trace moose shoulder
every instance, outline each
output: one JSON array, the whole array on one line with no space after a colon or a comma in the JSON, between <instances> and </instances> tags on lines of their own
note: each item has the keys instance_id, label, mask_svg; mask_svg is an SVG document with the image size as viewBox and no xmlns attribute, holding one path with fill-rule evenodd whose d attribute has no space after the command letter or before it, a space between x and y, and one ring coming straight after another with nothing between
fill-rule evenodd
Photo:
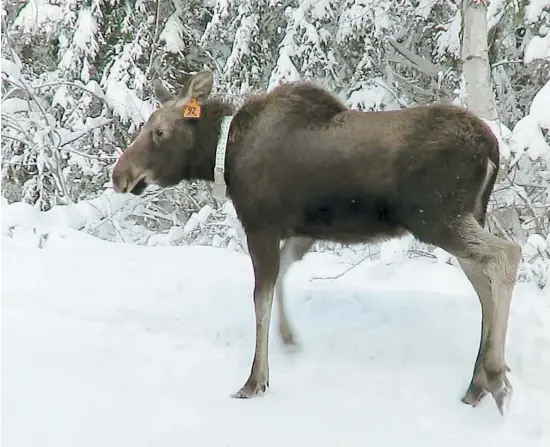
<instances>
[{"instance_id":1,"label":"moose shoulder","mask_svg":"<svg viewBox=\"0 0 550 447\"><path fill-rule=\"evenodd\" d=\"M255 277L254 300L256 323L256 347L250 375L245 384L234 396L246 398L263 393L269 384L268 369L268 337L274 293L277 298L279 331L286 344L294 344L294 336L286 314L282 281L291 264L302 258L317 239L352 243L390 238L410 233L420 240L440 247L455 255L478 295L482 310L482 326L479 349L470 384L463 398L464 402L475 406L487 392L491 392L501 413L513 390L506 376L505 347L509 309L521 252L517 244L497 238L484 228L487 204L497 176L499 161L498 141L483 121L464 109L450 105L435 105L383 112L360 112L348 110L334 95L310 83L303 82L284 84L267 93L253 96L237 109L228 103L210 96L213 80L211 72L199 72L188 80L178 95L173 95L159 83L155 82L155 94L162 104L151 116L135 139L119 159L113 171L113 184L116 191L140 194L150 184L169 186L190 179L214 180L214 168L222 124L227 117L232 117L227 139L224 177L228 192L245 231Z\"/></svg>"}]
</instances>

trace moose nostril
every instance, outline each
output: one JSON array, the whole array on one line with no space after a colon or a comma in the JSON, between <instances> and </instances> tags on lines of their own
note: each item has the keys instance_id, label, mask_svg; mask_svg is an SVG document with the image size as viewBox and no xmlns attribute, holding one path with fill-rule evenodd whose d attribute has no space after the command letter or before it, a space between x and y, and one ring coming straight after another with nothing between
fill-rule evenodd
<instances>
[{"instance_id":1,"label":"moose nostril","mask_svg":"<svg viewBox=\"0 0 550 447\"><path fill-rule=\"evenodd\" d=\"M128 188L128 182L126 178L124 178L120 180L118 184L118 191L124 193L126 193Z\"/></svg>"},{"instance_id":2,"label":"moose nostril","mask_svg":"<svg viewBox=\"0 0 550 447\"><path fill-rule=\"evenodd\" d=\"M121 174L119 170L116 166L113 171L112 178L113 187L116 192L120 192L125 193L128 186L128 181L127 176Z\"/></svg>"}]
</instances>

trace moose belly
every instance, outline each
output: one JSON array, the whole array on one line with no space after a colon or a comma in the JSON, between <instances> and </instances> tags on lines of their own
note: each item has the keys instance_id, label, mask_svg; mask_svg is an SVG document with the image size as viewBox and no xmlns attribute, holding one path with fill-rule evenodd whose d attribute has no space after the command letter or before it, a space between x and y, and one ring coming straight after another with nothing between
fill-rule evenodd
<instances>
[{"instance_id":1,"label":"moose belly","mask_svg":"<svg viewBox=\"0 0 550 447\"><path fill-rule=\"evenodd\" d=\"M309 202L304 207L299 220L295 226L293 233L318 239L330 240L348 243L363 242L402 235L406 232L398 219L394 209L386 200L377 198L355 197L326 197Z\"/></svg>"}]
</instances>

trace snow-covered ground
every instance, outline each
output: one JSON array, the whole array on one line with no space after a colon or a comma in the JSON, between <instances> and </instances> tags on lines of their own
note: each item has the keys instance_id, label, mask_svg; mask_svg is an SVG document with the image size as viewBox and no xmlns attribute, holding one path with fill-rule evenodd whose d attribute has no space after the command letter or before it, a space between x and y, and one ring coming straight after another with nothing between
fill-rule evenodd
<instances>
[{"instance_id":1,"label":"snow-covered ground","mask_svg":"<svg viewBox=\"0 0 550 447\"><path fill-rule=\"evenodd\" d=\"M247 401L229 398L248 377L254 342L251 265L247 255L210 247L147 247L102 241L73 230L64 230L50 236L43 250L27 237L2 238L2 446L11 447L265 446L397 446L448 447L469 445L526 447L550 445L550 295L530 284L519 284L514 297L507 352L515 393L509 413L501 418L492 399L486 398L478 408L470 408L459 401L469 382L478 344L480 317L478 300L463 274L456 267L426 259L404 261L396 266L365 262L336 279L331 279L349 268L340 257L311 253L291 270L287 283L289 311L302 343L299 353L286 353L273 330L271 349L271 387L265 396Z\"/></svg>"}]
</instances>

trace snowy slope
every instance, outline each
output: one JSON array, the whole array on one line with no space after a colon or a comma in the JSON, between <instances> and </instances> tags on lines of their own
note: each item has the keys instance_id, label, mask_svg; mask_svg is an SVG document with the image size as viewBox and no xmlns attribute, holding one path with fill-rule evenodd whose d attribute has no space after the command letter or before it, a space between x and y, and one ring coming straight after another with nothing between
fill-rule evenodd
<instances>
[{"instance_id":1,"label":"snowy slope","mask_svg":"<svg viewBox=\"0 0 550 447\"><path fill-rule=\"evenodd\" d=\"M407 261L397 266L364 263L337 279L327 279L350 268L338 258L313 252L291 270L287 283L290 314L301 339L302 351L294 354L284 352L274 332L271 347L271 387L265 396L247 401L229 398L247 379L253 348L252 268L247 255L206 247L144 247L103 242L92 238L72 239L67 237L49 240L46 249L31 248L27 241L2 237L2 446L11 447L266 446L465 446L549 446L550 438L550 296L530 285L520 284L514 297L507 355L515 394L509 414L503 419L489 397L475 410L459 401L469 382L477 347L480 323L479 304L470 285L457 268L427 260Z\"/></svg>"}]
</instances>

